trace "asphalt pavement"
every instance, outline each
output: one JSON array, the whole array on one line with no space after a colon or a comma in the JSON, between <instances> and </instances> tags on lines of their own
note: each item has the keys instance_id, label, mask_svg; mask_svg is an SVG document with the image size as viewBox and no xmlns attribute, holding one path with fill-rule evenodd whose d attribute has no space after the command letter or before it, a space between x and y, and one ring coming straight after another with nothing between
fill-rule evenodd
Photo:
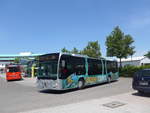
<instances>
[{"instance_id":1,"label":"asphalt pavement","mask_svg":"<svg viewBox=\"0 0 150 113\"><path fill-rule=\"evenodd\" d=\"M100 99L108 97L126 93L131 92L133 91L131 87L131 81L133 81L129 78L120 78L118 81L107 84L96 85L94 86L88 87L82 90L73 90L61 92L53 91L48 91L42 92L37 89L35 83L35 79L26 79L26 78L22 81L17 81L7 82L4 77L0 77L0 113L16 113L25 112L38 109L50 108L54 107L58 107L64 105L75 104L80 102L89 101L95 99Z\"/></svg>"},{"instance_id":2,"label":"asphalt pavement","mask_svg":"<svg viewBox=\"0 0 150 113\"><path fill-rule=\"evenodd\" d=\"M96 99L84 101L82 102L65 105L58 106L54 107L50 107L39 109L37 109L25 112L20 112L23 113L149 113L150 111L150 106L149 108L150 102L150 96L148 95L139 95L139 93L132 92L128 92L130 93L121 94L113 96L101 98L99 100L98 98Z\"/></svg>"}]
</instances>

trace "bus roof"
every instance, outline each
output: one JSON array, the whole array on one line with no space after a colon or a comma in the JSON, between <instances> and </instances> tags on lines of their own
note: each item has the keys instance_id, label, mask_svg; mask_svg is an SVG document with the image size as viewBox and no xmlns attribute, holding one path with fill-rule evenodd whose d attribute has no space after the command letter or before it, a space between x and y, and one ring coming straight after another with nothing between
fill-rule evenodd
<instances>
[{"instance_id":1,"label":"bus roof","mask_svg":"<svg viewBox=\"0 0 150 113\"><path fill-rule=\"evenodd\" d=\"M106 59L102 57L100 58L96 58L90 57L86 55L75 54L69 53L59 52L57 53L51 53L40 55L41 56L54 55L55 54L68 55L72 56L85 58L96 59Z\"/></svg>"}]
</instances>

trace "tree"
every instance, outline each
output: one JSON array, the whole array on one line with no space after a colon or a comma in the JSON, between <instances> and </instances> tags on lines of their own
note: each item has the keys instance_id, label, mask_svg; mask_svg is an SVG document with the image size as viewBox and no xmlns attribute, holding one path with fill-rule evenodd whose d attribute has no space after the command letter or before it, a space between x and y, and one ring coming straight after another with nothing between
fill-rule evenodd
<instances>
[{"instance_id":1,"label":"tree","mask_svg":"<svg viewBox=\"0 0 150 113\"><path fill-rule=\"evenodd\" d=\"M61 52L66 53L79 54L80 54L79 50L78 49L74 47L71 51L68 50L64 47L65 48L61 49Z\"/></svg>"},{"instance_id":2,"label":"tree","mask_svg":"<svg viewBox=\"0 0 150 113\"><path fill-rule=\"evenodd\" d=\"M79 50L78 49L74 47L72 51L71 52L71 53L76 54L80 54Z\"/></svg>"},{"instance_id":3,"label":"tree","mask_svg":"<svg viewBox=\"0 0 150 113\"><path fill-rule=\"evenodd\" d=\"M79 50L75 47L70 51L65 48L65 46L62 50L61 48L61 52L69 53L76 54L80 54L90 56L88 57L100 58L101 54L100 50L100 46L98 42L99 41L94 41L92 42L92 41L87 43L89 44L82 50L81 51Z\"/></svg>"},{"instance_id":4,"label":"tree","mask_svg":"<svg viewBox=\"0 0 150 113\"><path fill-rule=\"evenodd\" d=\"M150 51L148 51L148 53L143 56L145 56L149 58L150 60Z\"/></svg>"},{"instance_id":5,"label":"tree","mask_svg":"<svg viewBox=\"0 0 150 113\"><path fill-rule=\"evenodd\" d=\"M100 46L98 42L99 41L92 41L94 42L90 41L92 42L88 42L88 44L81 52L81 54L89 56L89 57L100 58L101 54L100 50Z\"/></svg>"},{"instance_id":6,"label":"tree","mask_svg":"<svg viewBox=\"0 0 150 113\"><path fill-rule=\"evenodd\" d=\"M137 52L133 49L135 49L134 45L133 47L132 44L134 41L132 37L133 36L127 35L125 35L125 40L124 38L125 43L126 47L127 45L126 50L129 56L131 56L131 62L132 60L132 56ZM130 45L132 46L129 46Z\"/></svg>"},{"instance_id":7,"label":"tree","mask_svg":"<svg viewBox=\"0 0 150 113\"><path fill-rule=\"evenodd\" d=\"M22 60L18 57L16 57L14 61L14 63L18 63L16 64L20 63L20 60Z\"/></svg>"},{"instance_id":8,"label":"tree","mask_svg":"<svg viewBox=\"0 0 150 113\"><path fill-rule=\"evenodd\" d=\"M69 49L68 51L65 47L61 49L61 52L66 53L70 53Z\"/></svg>"},{"instance_id":9,"label":"tree","mask_svg":"<svg viewBox=\"0 0 150 113\"><path fill-rule=\"evenodd\" d=\"M118 26L114 28L114 29L109 36L107 36L106 44L107 48L107 56L111 57L115 57L114 56L120 59L120 69L122 66L121 58L122 60L122 58L126 58L130 55L133 55L135 53L134 49L136 48L133 46L132 45L134 41L132 37L129 35L124 35L124 34Z\"/></svg>"},{"instance_id":10,"label":"tree","mask_svg":"<svg viewBox=\"0 0 150 113\"><path fill-rule=\"evenodd\" d=\"M131 57L131 62L132 60L133 55L137 52L133 50L136 48L134 47L132 47L131 49L130 47L129 54Z\"/></svg>"}]
</instances>

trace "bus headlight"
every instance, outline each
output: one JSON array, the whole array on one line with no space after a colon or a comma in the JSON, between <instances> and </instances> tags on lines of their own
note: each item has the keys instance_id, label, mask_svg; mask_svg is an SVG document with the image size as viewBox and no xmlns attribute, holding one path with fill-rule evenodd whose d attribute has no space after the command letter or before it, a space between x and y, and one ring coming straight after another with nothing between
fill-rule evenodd
<instances>
[{"instance_id":1,"label":"bus headlight","mask_svg":"<svg viewBox=\"0 0 150 113\"><path fill-rule=\"evenodd\" d=\"M58 83L56 82L54 82L52 86L54 87L52 88L57 88L58 87Z\"/></svg>"}]
</instances>

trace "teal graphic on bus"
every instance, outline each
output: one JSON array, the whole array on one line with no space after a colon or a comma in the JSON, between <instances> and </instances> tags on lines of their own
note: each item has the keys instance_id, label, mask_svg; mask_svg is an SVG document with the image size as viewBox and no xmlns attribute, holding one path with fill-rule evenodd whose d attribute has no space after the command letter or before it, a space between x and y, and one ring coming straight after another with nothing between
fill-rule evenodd
<instances>
[{"instance_id":1,"label":"teal graphic on bus","mask_svg":"<svg viewBox=\"0 0 150 113\"><path fill-rule=\"evenodd\" d=\"M51 54L47 54L39 56L38 61L38 68L37 81L37 85L39 89L46 89L59 90L63 90L75 88L79 88L79 89L83 88L88 85L97 84L101 83L114 81L118 79L119 77L118 66L117 61L109 60L107 60L103 58L98 59L94 58L91 58L87 56L79 55L64 53L49 53Z\"/></svg>"}]
</instances>

